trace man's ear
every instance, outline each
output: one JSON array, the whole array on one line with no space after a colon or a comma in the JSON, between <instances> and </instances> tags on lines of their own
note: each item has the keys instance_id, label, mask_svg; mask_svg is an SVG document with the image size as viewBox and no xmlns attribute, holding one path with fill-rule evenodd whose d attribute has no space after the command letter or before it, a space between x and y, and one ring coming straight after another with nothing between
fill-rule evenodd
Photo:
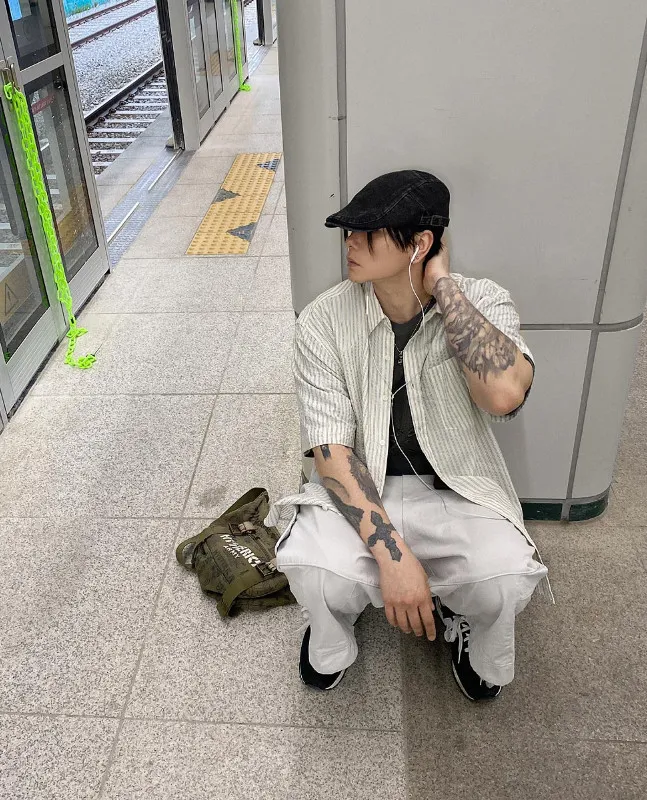
<instances>
[{"instance_id":1,"label":"man's ear","mask_svg":"<svg viewBox=\"0 0 647 800\"><path fill-rule=\"evenodd\" d=\"M427 230L418 234L417 237L416 244L420 248L415 260L416 263L423 263L431 248L434 242L434 235L431 231Z\"/></svg>"}]
</instances>

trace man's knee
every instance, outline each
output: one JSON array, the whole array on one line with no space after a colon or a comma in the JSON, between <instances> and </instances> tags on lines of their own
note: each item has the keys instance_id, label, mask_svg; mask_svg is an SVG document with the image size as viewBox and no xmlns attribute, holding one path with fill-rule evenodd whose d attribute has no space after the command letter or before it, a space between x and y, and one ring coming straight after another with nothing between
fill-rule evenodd
<instances>
[{"instance_id":1,"label":"man's knee","mask_svg":"<svg viewBox=\"0 0 647 800\"><path fill-rule=\"evenodd\" d=\"M448 597L446 602L455 613L491 620L495 620L503 614L513 616L520 613L526 606L538 581L536 577L527 575L503 575L463 586Z\"/></svg>"},{"instance_id":2,"label":"man's knee","mask_svg":"<svg viewBox=\"0 0 647 800\"><path fill-rule=\"evenodd\" d=\"M484 616L496 618L502 613L505 608L515 609L520 596L520 587L517 575L504 575L474 584L473 589L473 600L475 605Z\"/></svg>"},{"instance_id":3,"label":"man's knee","mask_svg":"<svg viewBox=\"0 0 647 800\"><path fill-rule=\"evenodd\" d=\"M354 612L357 604L355 601L357 583L324 569L310 566L291 566L284 568L284 572L289 581L291 590L299 603L306 608L310 608L315 604L323 603L330 611L347 612Z\"/></svg>"}]
</instances>

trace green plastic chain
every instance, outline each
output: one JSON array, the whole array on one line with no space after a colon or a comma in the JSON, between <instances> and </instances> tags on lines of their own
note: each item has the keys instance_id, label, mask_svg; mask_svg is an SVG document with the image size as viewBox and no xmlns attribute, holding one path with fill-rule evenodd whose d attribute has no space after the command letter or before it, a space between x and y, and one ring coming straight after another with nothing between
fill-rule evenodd
<instances>
[{"instance_id":1,"label":"green plastic chain","mask_svg":"<svg viewBox=\"0 0 647 800\"><path fill-rule=\"evenodd\" d=\"M4 86L4 94L15 113L21 137L21 145L25 155L31 183L48 248L58 298L67 315L69 326L67 335L69 342L65 359L65 364L82 369L89 369L97 359L93 353L75 359L74 355L77 339L85 334L87 330L78 326L73 311L72 297L64 269L57 238L35 137L25 95L10 82Z\"/></svg>"},{"instance_id":2,"label":"green plastic chain","mask_svg":"<svg viewBox=\"0 0 647 800\"><path fill-rule=\"evenodd\" d=\"M239 82L239 87L241 91L251 91L251 86L244 81L242 46L242 40L240 24L241 24L238 8L238 0L230 0L232 12L232 19L234 31L234 39L236 63Z\"/></svg>"}]
</instances>

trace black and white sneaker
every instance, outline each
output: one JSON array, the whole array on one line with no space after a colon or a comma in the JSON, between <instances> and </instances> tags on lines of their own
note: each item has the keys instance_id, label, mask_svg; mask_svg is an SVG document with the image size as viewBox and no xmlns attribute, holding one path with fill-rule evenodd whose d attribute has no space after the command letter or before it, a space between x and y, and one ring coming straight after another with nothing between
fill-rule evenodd
<instances>
[{"instance_id":1,"label":"black and white sneaker","mask_svg":"<svg viewBox=\"0 0 647 800\"><path fill-rule=\"evenodd\" d=\"M485 681L475 672L470 663L469 656L469 648L470 626L465 617L454 613L448 608L442 604L438 597L434 597L436 610L446 628L444 636L445 640L452 644L452 669L454 677L459 687L465 696L472 701L489 700L496 698L501 693L501 687Z\"/></svg>"},{"instance_id":2,"label":"black and white sneaker","mask_svg":"<svg viewBox=\"0 0 647 800\"><path fill-rule=\"evenodd\" d=\"M331 690L339 684L344 676L346 669L332 674L325 674L317 672L310 663L309 658L310 626L305 631L301 647L299 670L301 680L306 685L312 688L323 691Z\"/></svg>"}]
</instances>

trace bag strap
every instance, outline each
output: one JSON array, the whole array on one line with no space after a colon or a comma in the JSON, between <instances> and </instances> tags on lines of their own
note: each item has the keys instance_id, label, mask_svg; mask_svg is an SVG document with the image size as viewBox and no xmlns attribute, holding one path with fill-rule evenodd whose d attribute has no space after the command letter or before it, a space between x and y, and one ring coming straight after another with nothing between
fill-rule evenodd
<instances>
[{"instance_id":1,"label":"bag strap","mask_svg":"<svg viewBox=\"0 0 647 800\"><path fill-rule=\"evenodd\" d=\"M223 513L220 515L219 519L224 517L255 500L260 496L266 493L266 489L257 487L251 489L242 496Z\"/></svg>"},{"instance_id":2,"label":"bag strap","mask_svg":"<svg viewBox=\"0 0 647 800\"><path fill-rule=\"evenodd\" d=\"M217 602L217 607L218 611L222 617L228 616L232 606L240 594L266 579L256 567L251 569L235 578L230 584Z\"/></svg>"},{"instance_id":3,"label":"bag strap","mask_svg":"<svg viewBox=\"0 0 647 800\"><path fill-rule=\"evenodd\" d=\"M176 549L176 558L179 563L186 566L183 556L185 548L190 544L194 544L194 548L193 553L195 553L197 546L203 542L212 535L220 533L231 533L230 525L225 520L226 516L246 505L256 500L261 496L267 493L265 488L256 487L251 489L247 492L234 503L209 526L199 534L184 541L179 544Z\"/></svg>"}]
</instances>

